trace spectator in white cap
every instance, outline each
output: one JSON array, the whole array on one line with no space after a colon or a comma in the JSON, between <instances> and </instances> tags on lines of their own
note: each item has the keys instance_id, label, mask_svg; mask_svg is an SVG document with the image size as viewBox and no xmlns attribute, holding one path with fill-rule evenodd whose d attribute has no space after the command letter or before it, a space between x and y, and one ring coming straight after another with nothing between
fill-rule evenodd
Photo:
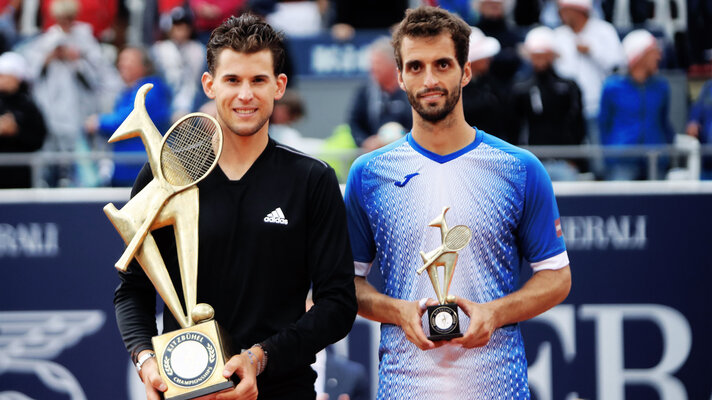
<instances>
[{"instance_id":1,"label":"spectator in white cap","mask_svg":"<svg viewBox=\"0 0 712 400\"><path fill-rule=\"evenodd\" d=\"M601 107L599 115L599 126L603 145L635 145L672 143L674 132L669 119L670 91L668 82L661 76L657 74L661 53L653 34L641 29L630 32L622 41L628 66L628 74L612 76L605 81L601 98ZM660 179L662 175L650 177L646 175L646 164L644 159L624 160L611 159L607 161L606 178L612 180L647 179ZM663 158L658 166L658 171L664 172L667 162Z\"/></svg>"},{"instance_id":2,"label":"spectator in white cap","mask_svg":"<svg viewBox=\"0 0 712 400\"><path fill-rule=\"evenodd\" d=\"M32 152L41 148L46 135L46 129L42 115L30 95L27 81L27 64L22 56L13 52L5 52L0 57L0 153ZM30 166L6 166L0 168L0 188L27 188L32 186L32 178Z\"/></svg>"},{"instance_id":3,"label":"spectator in white cap","mask_svg":"<svg viewBox=\"0 0 712 400\"><path fill-rule=\"evenodd\" d=\"M515 132L519 133L520 144L529 145L578 145L582 143L586 133L581 92L577 84L572 80L560 77L553 69L553 64L558 56L558 52L553 31L547 27L542 26L532 29L527 35L521 51L531 64L534 72L532 76L515 84L512 91L513 117L515 124ZM552 180L577 180L580 172L587 168L585 160L550 159L541 159Z\"/></svg>"},{"instance_id":4,"label":"spectator in white cap","mask_svg":"<svg viewBox=\"0 0 712 400\"><path fill-rule=\"evenodd\" d=\"M494 75L491 68L493 57L497 55L501 49L500 43L494 38L486 36L480 29L473 27L470 37L468 59L472 72L472 78L468 85L462 89L462 97L465 119L470 125L508 141L512 141L510 125L507 121L507 92L510 85Z\"/></svg>"},{"instance_id":5,"label":"spectator in white cap","mask_svg":"<svg viewBox=\"0 0 712 400\"><path fill-rule=\"evenodd\" d=\"M592 16L592 0L558 0L559 12L563 25L555 29L555 39L558 45L559 56L555 64L556 71L562 76L574 80L582 90L584 108L588 131L588 142L595 144L600 143L597 133L596 124L601 90L603 82L609 75L624 64L622 47L616 30L610 23Z\"/></svg>"},{"instance_id":6,"label":"spectator in white cap","mask_svg":"<svg viewBox=\"0 0 712 400\"><path fill-rule=\"evenodd\" d=\"M51 15L57 23L23 47L22 51L28 62L28 68L34 79L32 89L33 95L45 118L49 131L44 150L54 152L75 153L89 147L82 134L84 119L93 113L101 111L102 107L110 107L114 97L120 89L121 83L117 72L104 55L100 45L93 35L91 25L76 20L81 4L76 0L53 0L50 6ZM49 186L71 186L81 184L78 180L78 170L70 163L50 167L45 173L45 178Z\"/></svg>"}]
</instances>

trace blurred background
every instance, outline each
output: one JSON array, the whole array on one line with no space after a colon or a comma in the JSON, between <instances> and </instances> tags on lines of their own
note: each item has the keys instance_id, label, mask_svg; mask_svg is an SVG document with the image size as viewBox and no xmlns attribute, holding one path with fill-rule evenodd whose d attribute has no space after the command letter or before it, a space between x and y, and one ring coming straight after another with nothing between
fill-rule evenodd
<instances>
[{"instance_id":1,"label":"blurred background","mask_svg":"<svg viewBox=\"0 0 712 400\"><path fill-rule=\"evenodd\" d=\"M710 237L712 229L712 83L712 0L347 0L0 0L0 270L0 399L127 399L135 397L135 373L116 329L111 300L117 281L112 265L121 253L122 242L100 209L109 201L121 206L128 198L130 185L147 157L138 137L112 145L106 141L131 110L136 90L145 83L153 84L145 105L162 134L181 117L193 111L216 112L200 87L209 32L228 16L252 11L284 32L288 47L288 92L276 105L269 132L274 139L330 162L342 184L355 157L405 136L412 125L409 103L398 86L389 32L407 8L427 4L450 9L473 26L469 57L474 79L462 92L467 121L477 128L532 151L542 160L554 183L574 277L573 291L565 303L523 325L534 399L712 399L709 334L712 330ZM372 398L377 380L378 325L358 318L350 337L328 349L329 354L353 361L368 390L366 397L351 392L351 399Z\"/></svg>"}]
</instances>

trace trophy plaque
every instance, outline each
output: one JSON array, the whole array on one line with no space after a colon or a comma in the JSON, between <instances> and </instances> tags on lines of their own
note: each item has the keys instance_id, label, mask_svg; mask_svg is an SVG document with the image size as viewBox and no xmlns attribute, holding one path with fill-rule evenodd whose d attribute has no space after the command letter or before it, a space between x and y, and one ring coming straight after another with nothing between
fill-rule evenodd
<instances>
[{"instance_id":1,"label":"trophy plaque","mask_svg":"<svg viewBox=\"0 0 712 400\"><path fill-rule=\"evenodd\" d=\"M214 310L208 304L197 304L198 240L198 224L199 204L197 183L210 173L216 165L222 150L223 138L220 126L213 117L199 113L190 114L180 119L162 136L149 117L145 107L145 98L152 85L148 83L139 89L134 102L134 109L109 139L110 143L138 136L143 140L154 179L118 210L111 202L104 207L105 213L128 246L115 266L120 271L125 271L134 256L182 329L151 338L160 373L168 388L164 395L164 399L179 400L196 399L216 392L233 388L236 382L222 376L224 365L232 354L228 336L213 318ZM185 307L184 311L151 230L173 225Z\"/></svg>"},{"instance_id":2,"label":"trophy plaque","mask_svg":"<svg viewBox=\"0 0 712 400\"><path fill-rule=\"evenodd\" d=\"M424 264L416 272L420 275L426 269L436 294L439 304L427 307L430 336L427 338L433 341L448 340L463 336L460 330L458 311L458 307L455 301L455 297L448 294L458 257L458 251L467 246L472 236L471 230L467 226L459 225L449 228L446 223L445 216L450 207L444 207L441 215L429 223L429 227L440 227L442 244L437 248L427 253L419 252ZM443 281L441 285L437 267L443 267Z\"/></svg>"}]
</instances>

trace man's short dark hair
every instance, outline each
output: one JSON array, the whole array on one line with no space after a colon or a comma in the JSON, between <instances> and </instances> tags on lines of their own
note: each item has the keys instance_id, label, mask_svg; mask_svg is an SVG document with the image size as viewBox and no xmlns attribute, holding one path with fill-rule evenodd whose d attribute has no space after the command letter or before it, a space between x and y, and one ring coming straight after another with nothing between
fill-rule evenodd
<instances>
[{"instance_id":1,"label":"man's short dark hair","mask_svg":"<svg viewBox=\"0 0 712 400\"><path fill-rule=\"evenodd\" d=\"M445 10L435 7L423 6L414 9L410 9L406 11L404 19L400 22L393 34L393 38L392 42L395 53L395 57L398 69L402 71L403 65L401 54L401 46L404 37L419 38L425 38L438 36L442 33L449 33L454 43L456 58L461 68L464 68L467 58L469 50L469 37L471 30L469 26L459 17Z\"/></svg>"},{"instance_id":2,"label":"man's short dark hair","mask_svg":"<svg viewBox=\"0 0 712 400\"><path fill-rule=\"evenodd\" d=\"M209 72L214 75L218 56L223 49L229 48L238 52L252 54L267 49L271 51L275 76L281 74L284 66L285 48L283 34L276 31L262 19L252 14L246 13L238 17L231 16L218 27L213 30L207 45L207 63Z\"/></svg>"}]
</instances>

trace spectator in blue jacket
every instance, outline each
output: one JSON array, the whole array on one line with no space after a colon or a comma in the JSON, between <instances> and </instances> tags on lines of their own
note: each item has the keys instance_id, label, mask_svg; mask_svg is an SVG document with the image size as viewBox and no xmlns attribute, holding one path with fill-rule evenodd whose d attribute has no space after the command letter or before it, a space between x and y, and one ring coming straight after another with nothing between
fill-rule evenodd
<instances>
[{"instance_id":1,"label":"spectator in blue jacket","mask_svg":"<svg viewBox=\"0 0 712 400\"><path fill-rule=\"evenodd\" d=\"M146 97L146 108L150 117L160 132L164 134L170 128L171 120L171 106L172 98L171 89L163 79L154 74L153 64L146 49L139 47L126 47L119 53L117 67L126 87L119 96L112 112L90 116L85 123L85 128L88 134L92 135L98 133L106 137L110 136L120 125L133 109L135 96L139 88L145 84L150 83L154 85ZM126 164L115 162L110 186L132 186L134 181L145 161L138 163ZM145 151L142 142L138 137L112 144L114 153Z\"/></svg>"},{"instance_id":2,"label":"spectator in blue jacket","mask_svg":"<svg viewBox=\"0 0 712 400\"><path fill-rule=\"evenodd\" d=\"M712 80L708 80L702 88L696 101L691 105L688 122L686 128L686 133L691 136L698 138L701 144L708 144L712 143ZM712 179L712 159L706 156L703 160L702 179Z\"/></svg>"},{"instance_id":3,"label":"spectator in blue jacket","mask_svg":"<svg viewBox=\"0 0 712 400\"><path fill-rule=\"evenodd\" d=\"M598 120L602 144L627 146L638 145L652 145L672 143L675 134L669 119L670 91L668 82L658 74L658 66L661 56L661 52L653 35L642 29L633 31L626 36L622 43L627 60L628 68L627 74L610 76L604 83ZM666 159L661 159L658 168L659 176L647 177L647 165L645 158L616 158L607 160L606 179L614 180L659 179L667 164Z\"/></svg>"}]
</instances>

